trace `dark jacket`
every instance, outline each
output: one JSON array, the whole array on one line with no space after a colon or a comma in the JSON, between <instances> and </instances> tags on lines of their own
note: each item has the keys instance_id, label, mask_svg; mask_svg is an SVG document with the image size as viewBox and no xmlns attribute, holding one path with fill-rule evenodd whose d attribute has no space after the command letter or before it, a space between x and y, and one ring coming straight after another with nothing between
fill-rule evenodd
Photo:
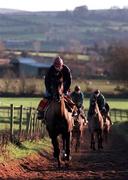
<instances>
[{"instance_id":1,"label":"dark jacket","mask_svg":"<svg viewBox=\"0 0 128 180\"><path fill-rule=\"evenodd\" d=\"M101 111L105 106L106 101L105 98L101 92L97 98L94 93L93 95L92 95L90 99L90 106L94 98L96 98L99 109Z\"/></svg>"},{"instance_id":2,"label":"dark jacket","mask_svg":"<svg viewBox=\"0 0 128 180\"><path fill-rule=\"evenodd\" d=\"M73 91L70 96L71 96L71 97L73 101L76 105L78 108L82 107L84 98L84 96L82 92L78 93L74 91Z\"/></svg>"},{"instance_id":3,"label":"dark jacket","mask_svg":"<svg viewBox=\"0 0 128 180\"><path fill-rule=\"evenodd\" d=\"M71 80L72 80L70 69L65 65L63 65L63 67L61 71L57 71L54 67L53 64L49 69L45 77L45 82L46 90L50 93L52 93L51 90L52 85L55 81L56 78L58 78L58 76L62 76L63 78L64 92L65 94L68 90L71 84Z\"/></svg>"}]
</instances>

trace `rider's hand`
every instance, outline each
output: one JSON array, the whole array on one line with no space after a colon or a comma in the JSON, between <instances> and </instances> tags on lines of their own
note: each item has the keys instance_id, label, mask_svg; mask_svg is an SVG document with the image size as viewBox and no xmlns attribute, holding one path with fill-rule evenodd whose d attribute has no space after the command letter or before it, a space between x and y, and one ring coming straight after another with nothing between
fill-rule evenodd
<instances>
[{"instance_id":1,"label":"rider's hand","mask_svg":"<svg viewBox=\"0 0 128 180\"><path fill-rule=\"evenodd\" d=\"M106 112L106 110L104 106L101 111L104 115Z\"/></svg>"},{"instance_id":2,"label":"rider's hand","mask_svg":"<svg viewBox=\"0 0 128 180\"><path fill-rule=\"evenodd\" d=\"M68 94L68 92L64 92L64 95L67 96Z\"/></svg>"}]
</instances>

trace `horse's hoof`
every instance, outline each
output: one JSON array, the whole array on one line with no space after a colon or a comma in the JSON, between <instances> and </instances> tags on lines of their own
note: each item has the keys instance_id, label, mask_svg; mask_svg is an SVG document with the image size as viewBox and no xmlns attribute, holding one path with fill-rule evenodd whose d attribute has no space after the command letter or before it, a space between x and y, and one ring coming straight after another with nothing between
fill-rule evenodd
<instances>
[{"instance_id":1,"label":"horse's hoof","mask_svg":"<svg viewBox=\"0 0 128 180\"><path fill-rule=\"evenodd\" d=\"M66 161L65 163L65 167L68 168L69 168L69 161Z\"/></svg>"},{"instance_id":2,"label":"horse's hoof","mask_svg":"<svg viewBox=\"0 0 128 180\"><path fill-rule=\"evenodd\" d=\"M72 156L69 156L69 162L72 158Z\"/></svg>"},{"instance_id":3,"label":"horse's hoof","mask_svg":"<svg viewBox=\"0 0 128 180\"><path fill-rule=\"evenodd\" d=\"M67 160L67 154L65 153L63 153L61 159L63 161Z\"/></svg>"}]
</instances>

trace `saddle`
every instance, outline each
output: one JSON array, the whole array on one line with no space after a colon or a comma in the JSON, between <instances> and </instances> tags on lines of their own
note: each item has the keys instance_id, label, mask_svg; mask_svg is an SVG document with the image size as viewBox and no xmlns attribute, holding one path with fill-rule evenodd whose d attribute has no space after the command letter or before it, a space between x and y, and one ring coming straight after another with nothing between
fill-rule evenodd
<instances>
[{"instance_id":1,"label":"saddle","mask_svg":"<svg viewBox=\"0 0 128 180\"><path fill-rule=\"evenodd\" d=\"M45 111L46 110L48 106L51 101L52 100L49 100L45 98L44 99L40 99L42 100L40 101L38 106L37 109L38 113L37 114L37 118L40 120L44 119L44 115ZM73 112L73 107L74 109L75 104L71 99L70 97L66 96L64 96L64 100L66 108L67 108L68 112Z\"/></svg>"},{"instance_id":2,"label":"saddle","mask_svg":"<svg viewBox=\"0 0 128 180\"><path fill-rule=\"evenodd\" d=\"M45 99L42 99L39 103L38 107L37 108L37 119L39 120L43 120L44 118L44 113L46 109L47 105L48 107L49 101L50 100L48 100L44 98Z\"/></svg>"}]
</instances>

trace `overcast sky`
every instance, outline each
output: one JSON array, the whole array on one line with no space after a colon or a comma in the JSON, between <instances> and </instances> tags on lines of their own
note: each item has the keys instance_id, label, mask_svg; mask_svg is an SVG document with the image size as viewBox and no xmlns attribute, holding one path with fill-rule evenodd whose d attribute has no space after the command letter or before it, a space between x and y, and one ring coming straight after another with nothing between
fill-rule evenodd
<instances>
[{"instance_id":1,"label":"overcast sky","mask_svg":"<svg viewBox=\"0 0 128 180\"><path fill-rule=\"evenodd\" d=\"M121 8L122 8L125 6L127 6L128 8L128 0L0 0L0 8L5 8L16 9L32 11L44 11L67 10L73 10L75 7L83 5L87 5L89 9L108 9L112 7L113 6L117 6Z\"/></svg>"}]
</instances>

